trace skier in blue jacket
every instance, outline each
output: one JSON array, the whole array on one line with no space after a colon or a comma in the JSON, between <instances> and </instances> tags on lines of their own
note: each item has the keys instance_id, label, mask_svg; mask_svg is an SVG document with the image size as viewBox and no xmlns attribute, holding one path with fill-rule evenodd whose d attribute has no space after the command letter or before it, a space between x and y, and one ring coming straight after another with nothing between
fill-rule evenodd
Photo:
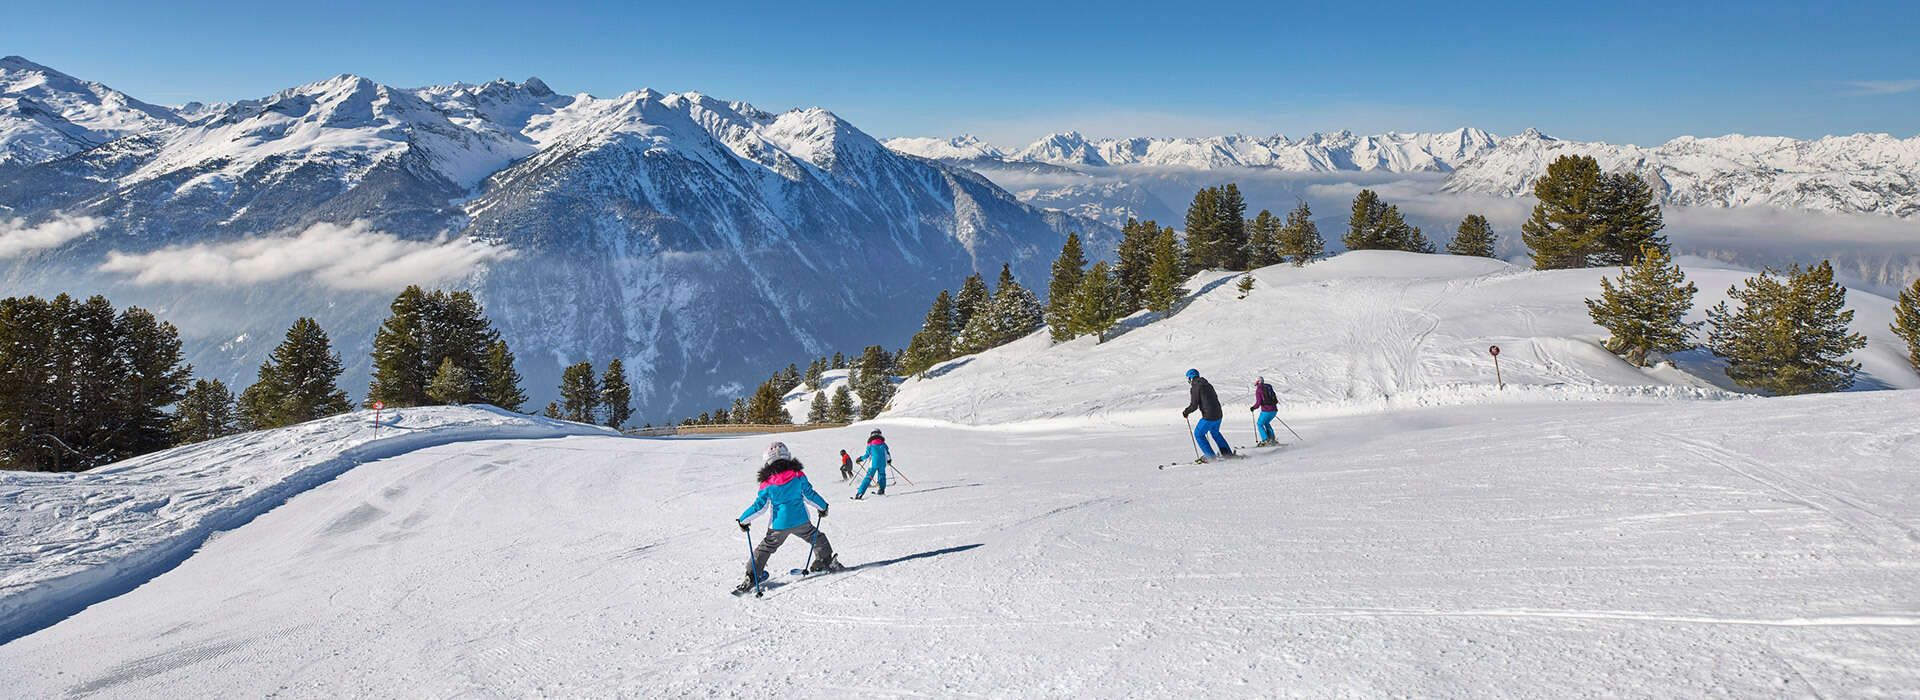
<instances>
[{"instance_id":1,"label":"skier in blue jacket","mask_svg":"<svg viewBox=\"0 0 1920 700\"><path fill-rule=\"evenodd\" d=\"M866 453L855 461L868 465L868 469L853 498L857 500L862 499L870 483L877 479L877 495L885 495L887 484L886 473L891 464L890 451L880 430L876 429L870 433Z\"/></svg>"},{"instance_id":2,"label":"skier in blue jacket","mask_svg":"<svg viewBox=\"0 0 1920 700\"><path fill-rule=\"evenodd\" d=\"M810 566L812 571L836 571L842 568L827 537L815 527L807 511L807 501L819 507L819 516L824 518L828 511L828 502L814 490L803 471L803 465L792 457L783 442L773 442L767 448L757 478L760 485L756 499L736 520L742 531L751 531L750 521L771 505L769 529L755 550L752 564L745 581L734 592L743 593L768 578L764 565L789 536L797 535L812 545L815 557Z\"/></svg>"}]
</instances>

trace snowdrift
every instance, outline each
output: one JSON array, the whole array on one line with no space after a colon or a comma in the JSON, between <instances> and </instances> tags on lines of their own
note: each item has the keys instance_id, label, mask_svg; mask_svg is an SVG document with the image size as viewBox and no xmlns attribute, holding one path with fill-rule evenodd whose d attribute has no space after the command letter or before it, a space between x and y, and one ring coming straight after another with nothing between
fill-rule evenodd
<instances>
[{"instance_id":1,"label":"snowdrift","mask_svg":"<svg viewBox=\"0 0 1920 700\"><path fill-rule=\"evenodd\" d=\"M159 452L81 473L0 472L0 641L9 640L132 587L174 566L216 532L239 526L292 497L363 463L428 447L478 439L550 438L571 435L618 435L609 429L519 414L487 406L402 409L386 412L376 432L371 411L360 411L275 430L257 431Z\"/></svg>"},{"instance_id":2,"label":"snowdrift","mask_svg":"<svg viewBox=\"0 0 1920 700\"><path fill-rule=\"evenodd\" d=\"M1252 271L1257 286L1243 299L1236 288L1237 274L1205 271L1189 281L1185 305L1163 320L1143 313L1125 321L1101 342L1089 337L1055 345L1042 333L978 355L957 359L903 385L885 418L976 425L1057 422L1159 423L1186 405L1185 369L1196 368L1214 384L1232 415L1251 402L1251 382L1261 375L1279 392L1284 415L1349 414L1409 407L1477 403L1658 398L1737 399L1713 359L1689 352L1671 364L1642 371L1601 348L1606 332L1592 323L1582 300L1597 295L1601 276L1618 276L1614 268L1538 272L1493 259L1362 250L1303 267L1275 266ZM1857 389L1920 387L1920 378L1904 359L1904 345L1889 332L1892 300L1855 290L1848 293L1856 330L1871 342L1853 356L1864 365ZM1700 288L1691 320L1704 320L1704 312L1752 272L1691 266L1684 271ZM1499 345L1505 390L1498 389L1488 346Z\"/></svg>"}]
</instances>

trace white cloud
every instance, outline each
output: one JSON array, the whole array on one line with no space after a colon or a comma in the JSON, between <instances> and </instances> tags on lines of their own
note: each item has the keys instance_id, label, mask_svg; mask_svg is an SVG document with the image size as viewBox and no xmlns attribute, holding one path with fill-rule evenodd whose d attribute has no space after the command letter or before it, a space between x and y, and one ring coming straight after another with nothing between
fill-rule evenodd
<instances>
[{"instance_id":1,"label":"white cloud","mask_svg":"<svg viewBox=\"0 0 1920 700\"><path fill-rule=\"evenodd\" d=\"M1882 80L1848 81L1844 83L1851 90L1851 94L1867 96L1901 94L1920 90L1920 79L1910 79L1906 80Z\"/></svg>"},{"instance_id":2,"label":"white cloud","mask_svg":"<svg viewBox=\"0 0 1920 700\"><path fill-rule=\"evenodd\" d=\"M102 220L91 217L60 217L35 226L26 226L24 219L17 218L0 220L0 259L6 259L30 252L55 248L97 229L102 225Z\"/></svg>"},{"instance_id":3,"label":"white cloud","mask_svg":"<svg viewBox=\"0 0 1920 700\"><path fill-rule=\"evenodd\" d=\"M111 252L100 270L131 276L136 284L194 284L239 285L303 278L343 290L389 291L411 284L437 284L462 278L486 262L513 257L513 250L468 239L413 241L372 229L367 223L357 221L348 225L316 224L293 236L254 238L232 242L172 247L145 253Z\"/></svg>"}]
</instances>

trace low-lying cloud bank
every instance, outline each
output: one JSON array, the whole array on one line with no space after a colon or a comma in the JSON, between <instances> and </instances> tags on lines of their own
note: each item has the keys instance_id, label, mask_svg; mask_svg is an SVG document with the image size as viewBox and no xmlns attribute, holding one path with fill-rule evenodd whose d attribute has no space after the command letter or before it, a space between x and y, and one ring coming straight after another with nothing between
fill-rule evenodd
<instances>
[{"instance_id":1,"label":"low-lying cloud bank","mask_svg":"<svg viewBox=\"0 0 1920 700\"><path fill-rule=\"evenodd\" d=\"M103 223L99 218L83 217L62 217L29 227L23 218L0 219L0 261L32 252L56 248L100 228Z\"/></svg>"},{"instance_id":2,"label":"low-lying cloud bank","mask_svg":"<svg viewBox=\"0 0 1920 700\"><path fill-rule=\"evenodd\" d=\"M357 221L345 226L327 223L316 224L292 236L253 238L237 241L172 247L144 253L110 252L99 270L130 277L135 284L205 284L237 286L303 278L340 290L371 291L396 290L410 284L434 285L461 279L489 262L513 257L512 249L463 238L423 241L406 240Z\"/></svg>"}]
</instances>

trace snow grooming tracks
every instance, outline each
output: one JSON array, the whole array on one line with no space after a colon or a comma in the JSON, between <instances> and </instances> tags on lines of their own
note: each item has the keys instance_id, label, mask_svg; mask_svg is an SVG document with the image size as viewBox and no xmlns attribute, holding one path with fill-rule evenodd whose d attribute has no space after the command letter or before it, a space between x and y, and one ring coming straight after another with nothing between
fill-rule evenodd
<instances>
[{"instance_id":1,"label":"snow grooming tracks","mask_svg":"<svg viewBox=\"0 0 1920 700\"><path fill-rule=\"evenodd\" d=\"M0 645L34 633L97 603L114 598L179 565L215 533L237 528L292 498L362 464L426 448L478 440L558 438L573 435L613 435L612 430L517 414L485 406L423 408L389 411L376 437L370 412L356 412L271 431L258 431L156 453L86 472L61 474L0 472Z\"/></svg>"}]
</instances>

